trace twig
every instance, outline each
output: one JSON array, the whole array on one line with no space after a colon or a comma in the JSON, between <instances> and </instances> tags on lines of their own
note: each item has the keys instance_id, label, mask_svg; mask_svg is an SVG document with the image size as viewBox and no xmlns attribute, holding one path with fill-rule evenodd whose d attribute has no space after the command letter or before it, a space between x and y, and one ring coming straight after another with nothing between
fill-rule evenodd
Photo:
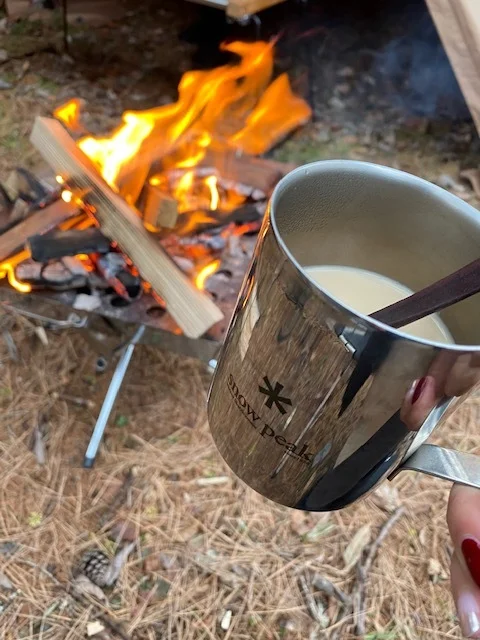
<instances>
[{"instance_id":1,"label":"twig","mask_svg":"<svg viewBox=\"0 0 480 640\"><path fill-rule=\"evenodd\" d=\"M112 518L115 512L126 500L133 485L137 470L136 467L131 467L128 471L121 485L103 514L100 519L100 528L103 528Z\"/></svg>"},{"instance_id":2,"label":"twig","mask_svg":"<svg viewBox=\"0 0 480 640\"><path fill-rule=\"evenodd\" d=\"M91 409L95 409L95 403L90 399L85 398L81 397L68 395L63 393L55 392L51 395L55 400L59 399L72 404L76 406Z\"/></svg>"},{"instance_id":3,"label":"twig","mask_svg":"<svg viewBox=\"0 0 480 640\"><path fill-rule=\"evenodd\" d=\"M14 361L14 362L18 362L19 360L18 350L13 338L9 330L5 328L2 332L3 338L6 344L9 354L10 359Z\"/></svg>"},{"instance_id":4,"label":"twig","mask_svg":"<svg viewBox=\"0 0 480 640\"><path fill-rule=\"evenodd\" d=\"M322 576L316 575L313 580L312 585L318 590L324 593L329 597L334 597L347 609L351 608L352 602L351 597L345 593L329 580Z\"/></svg>"},{"instance_id":5,"label":"twig","mask_svg":"<svg viewBox=\"0 0 480 640\"><path fill-rule=\"evenodd\" d=\"M377 537L370 546L363 560L360 560L357 566L357 577L355 586L352 595L352 599L354 607L355 633L358 636L363 637L366 631L365 626L365 619L366 615L365 608L366 582L372 565L378 551L384 540L400 517L405 513L405 508L400 505L383 525Z\"/></svg>"},{"instance_id":6,"label":"twig","mask_svg":"<svg viewBox=\"0 0 480 640\"><path fill-rule=\"evenodd\" d=\"M322 612L319 607L307 583L305 576L299 574L298 579L300 590L303 596L308 610L313 619L324 629L326 625L326 616Z\"/></svg>"},{"instance_id":7,"label":"twig","mask_svg":"<svg viewBox=\"0 0 480 640\"><path fill-rule=\"evenodd\" d=\"M59 581L52 573L42 566L23 558L15 558L15 561L36 569L48 576L55 585L61 588L75 599L79 603L84 607L93 607L96 617L102 621L110 630L123 640L131 640L130 636L126 634L120 626L110 618L110 616L106 613L94 602L85 598L73 590L69 590L68 586Z\"/></svg>"}]
</instances>

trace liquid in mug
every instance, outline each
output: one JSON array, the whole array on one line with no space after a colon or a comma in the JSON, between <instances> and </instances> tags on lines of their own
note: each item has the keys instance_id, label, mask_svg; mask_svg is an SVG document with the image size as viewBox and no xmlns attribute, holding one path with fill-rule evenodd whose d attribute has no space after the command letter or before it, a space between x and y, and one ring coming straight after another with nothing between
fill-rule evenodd
<instances>
[{"instance_id":1,"label":"liquid in mug","mask_svg":"<svg viewBox=\"0 0 480 640\"><path fill-rule=\"evenodd\" d=\"M344 304L363 314L368 315L415 293L402 284L388 277L366 270L342 266L322 266L307 266L303 269L311 279L325 291ZM436 313L405 326L400 331L422 339L440 343L452 344L454 341L448 329Z\"/></svg>"}]
</instances>

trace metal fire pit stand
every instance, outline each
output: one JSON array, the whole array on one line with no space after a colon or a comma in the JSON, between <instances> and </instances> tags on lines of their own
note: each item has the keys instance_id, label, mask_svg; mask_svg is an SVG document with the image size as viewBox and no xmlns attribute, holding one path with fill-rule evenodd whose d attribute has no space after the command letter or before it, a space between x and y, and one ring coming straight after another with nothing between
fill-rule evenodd
<instances>
[{"instance_id":1,"label":"metal fire pit stand","mask_svg":"<svg viewBox=\"0 0 480 640\"><path fill-rule=\"evenodd\" d=\"M137 330L124 349L115 369L106 395L85 454L83 466L90 469L93 466L97 453L100 444L109 418L130 362L135 347L141 339L145 331L145 326L141 325Z\"/></svg>"},{"instance_id":2,"label":"metal fire pit stand","mask_svg":"<svg viewBox=\"0 0 480 640\"><path fill-rule=\"evenodd\" d=\"M106 395L89 442L83 464L84 468L92 468L109 418L122 384L136 345L141 341L146 329L145 325L140 325L123 350L114 372ZM216 359L212 358L208 363L209 369L213 372L217 363Z\"/></svg>"},{"instance_id":3,"label":"metal fire pit stand","mask_svg":"<svg viewBox=\"0 0 480 640\"><path fill-rule=\"evenodd\" d=\"M92 468L109 418L137 344L155 346L200 360L212 369L216 366L216 357L222 342L218 338L206 337L191 339L183 335L177 335L170 330L167 319L146 318L140 314L138 318L128 317L128 322L123 321L120 310L117 317L110 317L90 312L71 310L65 314L67 301L57 294L49 295L32 293L28 295L21 294L7 286L0 285L0 308L9 313L23 315L52 330L72 329L81 331L83 336L99 355L98 361L107 362L114 356L121 353L111 379L109 387L92 433L84 458L83 467Z\"/></svg>"}]
</instances>

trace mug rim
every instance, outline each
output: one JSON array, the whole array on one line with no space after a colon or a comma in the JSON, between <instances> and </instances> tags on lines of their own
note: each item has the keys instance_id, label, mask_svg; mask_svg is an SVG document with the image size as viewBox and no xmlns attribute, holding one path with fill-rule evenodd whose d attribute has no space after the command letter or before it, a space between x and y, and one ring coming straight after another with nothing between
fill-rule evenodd
<instances>
[{"instance_id":1,"label":"mug rim","mask_svg":"<svg viewBox=\"0 0 480 640\"><path fill-rule=\"evenodd\" d=\"M416 175L397 169L374 163L364 161L337 159L315 161L301 165L284 176L277 184L272 193L268 210L269 217L273 232L280 248L287 258L299 273L305 278L331 302L342 310L346 310L355 317L362 320L368 325L378 330L386 331L398 338L404 339L426 346L459 353L474 352L480 352L480 344L473 345L452 343L444 343L421 338L390 326L358 311L343 302L328 292L311 278L288 248L278 228L275 216L275 211L280 193L289 182L299 174L304 173L306 168L318 168L332 170L345 170L362 168L364 172L372 176L400 178L407 183L420 186L430 192L432 196L446 200L453 206L463 209L470 218L473 212L480 216L480 212L456 196L436 185Z\"/></svg>"}]
</instances>

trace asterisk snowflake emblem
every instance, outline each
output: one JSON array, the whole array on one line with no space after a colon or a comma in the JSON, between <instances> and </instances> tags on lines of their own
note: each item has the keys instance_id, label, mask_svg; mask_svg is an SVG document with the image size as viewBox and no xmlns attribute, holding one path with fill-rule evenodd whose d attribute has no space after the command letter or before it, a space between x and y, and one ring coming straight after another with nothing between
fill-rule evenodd
<instances>
[{"instance_id":1,"label":"asterisk snowflake emblem","mask_svg":"<svg viewBox=\"0 0 480 640\"><path fill-rule=\"evenodd\" d=\"M277 381L274 387L266 375L263 379L265 387L259 385L259 391L267 396L264 404L270 409L275 405L282 415L286 413L285 405L292 406L292 401L287 397L279 395L285 387Z\"/></svg>"}]
</instances>

